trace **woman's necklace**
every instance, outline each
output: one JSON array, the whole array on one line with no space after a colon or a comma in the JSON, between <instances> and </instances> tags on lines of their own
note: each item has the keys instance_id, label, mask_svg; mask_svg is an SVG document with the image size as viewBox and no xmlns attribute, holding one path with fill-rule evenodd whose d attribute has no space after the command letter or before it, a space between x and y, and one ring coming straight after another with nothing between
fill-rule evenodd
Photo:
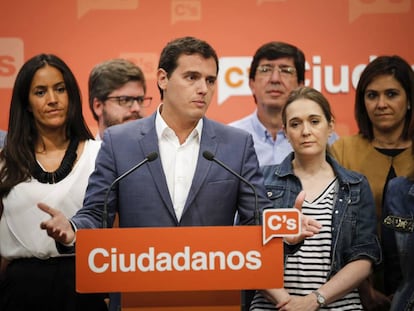
<instances>
[{"instance_id":1,"label":"woman's necklace","mask_svg":"<svg viewBox=\"0 0 414 311\"><path fill-rule=\"evenodd\" d=\"M53 172L48 172L44 171L37 161L35 161L35 166L31 172L32 176L42 183L47 183L52 184L57 183L64 179L70 173L77 158L77 150L79 143L79 138L73 138L70 142L64 156L58 169Z\"/></svg>"},{"instance_id":2,"label":"woman's necklace","mask_svg":"<svg viewBox=\"0 0 414 311\"><path fill-rule=\"evenodd\" d=\"M409 147L411 143L410 141L404 141L399 139L396 141L392 141L382 140L375 137L374 136L373 143L374 147L382 149L405 149Z\"/></svg>"}]
</instances>

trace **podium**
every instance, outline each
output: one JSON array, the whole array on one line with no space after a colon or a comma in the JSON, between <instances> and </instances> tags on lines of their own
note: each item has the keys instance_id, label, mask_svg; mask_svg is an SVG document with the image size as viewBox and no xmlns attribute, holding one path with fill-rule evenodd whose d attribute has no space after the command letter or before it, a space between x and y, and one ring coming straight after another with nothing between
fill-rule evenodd
<instances>
[{"instance_id":1,"label":"podium","mask_svg":"<svg viewBox=\"0 0 414 311\"><path fill-rule=\"evenodd\" d=\"M241 310L241 290L250 289L274 288L283 286L283 243L281 238L273 238L263 246L262 226L208 226L202 227L136 228L82 229L77 231L76 254L76 291L83 293L106 292L122 292L122 311L152 311L156 310L175 311L211 311L216 310L226 311Z\"/></svg>"},{"instance_id":2,"label":"podium","mask_svg":"<svg viewBox=\"0 0 414 311\"><path fill-rule=\"evenodd\" d=\"M165 292L133 293L122 293L122 311L153 311L155 310L176 311L240 311L241 307L241 291L186 291L184 292Z\"/></svg>"}]
</instances>

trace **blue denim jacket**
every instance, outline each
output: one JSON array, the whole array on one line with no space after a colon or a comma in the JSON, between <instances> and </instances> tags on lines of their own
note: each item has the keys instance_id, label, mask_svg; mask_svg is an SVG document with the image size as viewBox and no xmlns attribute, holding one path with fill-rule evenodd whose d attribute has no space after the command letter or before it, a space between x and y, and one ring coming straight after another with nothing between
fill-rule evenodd
<instances>
[{"instance_id":1,"label":"blue denim jacket","mask_svg":"<svg viewBox=\"0 0 414 311\"><path fill-rule=\"evenodd\" d=\"M332 157L328 155L327 160L332 167L339 181L339 187L333 212L332 221L331 269L328 275L328 280L348 263L360 259L368 259L372 260L373 264L378 264L382 261L381 250L376 230L375 202L367 180L363 175L346 169L340 166ZM286 208L293 207L296 198L298 194L302 189L301 182L293 173L293 168L291 163L294 157L292 152L281 164L263 167L263 171L265 179L265 185L268 196L273 202L273 208Z\"/></svg>"},{"instance_id":2,"label":"blue denim jacket","mask_svg":"<svg viewBox=\"0 0 414 311\"><path fill-rule=\"evenodd\" d=\"M397 273L400 271L387 270L385 277L397 274L402 275L392 301L391 311L414 311L414 231L414 181L411 181L404 177L396 177L389 182L385 196L384 207L384 225L392 230L383 230L384 244L384 257L390 257L396 254L387 254L393 251L393 245L388 246L385 242L395 241L398 260L393 260L398 263L401 270L401 274Z\"/></svg>"}]
</instances>

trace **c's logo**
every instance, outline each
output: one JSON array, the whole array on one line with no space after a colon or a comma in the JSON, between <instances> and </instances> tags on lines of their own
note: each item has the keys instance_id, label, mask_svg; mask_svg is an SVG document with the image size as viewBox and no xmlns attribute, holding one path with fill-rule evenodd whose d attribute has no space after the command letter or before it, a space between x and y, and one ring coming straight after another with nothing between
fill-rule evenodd
<instances>
[{"instance_id":1,"label":"c's logo","mask_svg":"<svg viewBox=\"0 0 414 311\"><path fill-rule=\"evenodd\" d=\"M24 48L23 45L23 41L19 38L0 38L0 88L12 88L18 71L23 64L23 52Z\"/></svg>"},{"instance_id":2,"label":"c's logo","mask_svg":"<svg viewBox=\"0 0 414 311\"><path fill-rule=\"evenodd\" d=\"M267 243L274 237L292 236L300 234L300 213L297 209L293 208L288 208L284 209L268 209L264 210L263 215L263 246Z\"/></svg>"}]
</instances>

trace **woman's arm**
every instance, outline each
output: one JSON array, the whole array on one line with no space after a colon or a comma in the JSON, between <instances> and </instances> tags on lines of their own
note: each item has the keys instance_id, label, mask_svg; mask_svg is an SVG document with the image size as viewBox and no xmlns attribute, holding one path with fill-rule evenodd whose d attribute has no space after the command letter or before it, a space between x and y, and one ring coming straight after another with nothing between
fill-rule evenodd
<instances>
[{"instance_id":1,"label":"woman's arm","mask_svg":"<svg viewBox=\"0 0 414 311\"><path fill-rule=\"evenodd\" d=\"M341 298L354 289L358 287L361 282L368 277L371 272L372 266L372 262L367 259L361 259L351 262L346 265L326 283L317 290L326 298L326 303L328 304L337 300Z\"/></svg>"},{"instance_id":2,"label":"woman's arm","mask_svg":"<svg viewBox=\"0 0 414 311\"><path fill-rule=\"evenodd\" d=\"M269 289L263 290L261 291L264 297L271 302L279 307L283 306L284 305L289 302L290 298L290 296L288 292L283 288L280 288L276 289Z\"/></svg>"},{"instance_id":3,"label":"woman's arm","mask_svg":"<svg viewBox=\"0 0 414 311\"><path fill-rule=\"evenodd\" d=\"M318 292L325 297L325 304L329 304L341 298L354 289L370 274L372 265L371 261L366 259L360 259L349 263L343 267L340 271L327 282L318 289ZM289 311L293 310L310 311L315 311L319 309L319 305L317 301L317 297L313 292L305 296L292 296L288 303L281 307L279 311Z\"/></svg>"}]
</instances>

